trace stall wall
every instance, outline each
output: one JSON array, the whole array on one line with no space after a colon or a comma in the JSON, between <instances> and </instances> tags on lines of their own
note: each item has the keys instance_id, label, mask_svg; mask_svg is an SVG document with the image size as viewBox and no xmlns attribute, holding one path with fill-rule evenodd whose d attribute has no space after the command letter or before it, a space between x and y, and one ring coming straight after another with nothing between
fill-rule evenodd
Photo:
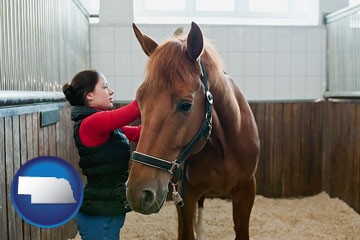
<instances>
[{"instance_id":1,"label":"stall wall","mask_svg":"<svg viewBox=\"0 0 360 240\"><path fill-rule=\"evenodd\" d=\"M0 212L0 239L33 240L43 240L66 239L74 237L77 231L75 222L72 220L66 224L58 228L46 229L42 229L32 226L24 221L15 211L14 206L11 200L10 189L13 178L18 169L25 163L33 158L40 156L55 156L66 160L79 170L78 165L78 156L73 137L73 124L70 119L70 107L64 103L52 103L48 104L43 104L15 107L0 109ZM40 112L49 109L57 109L60 111L60 119L57 123L44 127L40 127Z\"/></svg>"},{"instance_id":2,"label":"stall wall","mask_svg":"<svg viewBox=\"0 0 360 240\"><path fill-rule=\"evenodd\" d=\"M326 45L326 30L325 26L299 27L243 26L219 26L201 25L204 35L214 43L223 59L226 72L231 75L241 88L249 100L281 100L316 99L321 98L325 89ZM135 97L136 90L144 78L145 63L147 59L134 35L130 24L97 24L90 27L91 66L104 73L115 92L115 100L128 101ZM160 43L171 36L174 30L181 25L140 25L141 30ZM190 25L182 25L186 34L189 30Z\"/></svg>"}]
</instances>

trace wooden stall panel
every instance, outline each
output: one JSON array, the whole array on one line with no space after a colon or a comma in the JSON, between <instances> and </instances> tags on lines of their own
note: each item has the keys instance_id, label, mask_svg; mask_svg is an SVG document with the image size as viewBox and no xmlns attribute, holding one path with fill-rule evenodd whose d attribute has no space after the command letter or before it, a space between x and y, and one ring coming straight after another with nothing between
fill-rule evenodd
<instances>
[{"instance_id":1,"label":"wooden stall panel","mask_svg":"<svg viewBox=\"0 0 360 240\"><path fill-rule=\"evenodd\" d=\"M13 116L12 119L12 129L13 143L12 141L13 149L13 174L14 176L21 166L21 153L20 132L20 123L19 116ZM15 226L16 232L15 231L16 238L14 239L23 239L23 223L24 225L22 218L16 212L15 217ZM13 211L13 206L11 203L11 211ZM11 131L11 128L6 130ZM10 190L8 193L10 197ZM11 181L13 180L11 179L7 179Z\"/></svg>"},{"instance_id":2,"label":"wooden stall panel","mask_svg":"<svg viewBox=\"0 0 360 240\"><path fill-rule=\"evenodd\" d=\"M324 172L323 169L323 157L325 149L324 140L324 123L325 119L324 116L325 106L325 102L316 102L315 104L311 104L311 112L310 114L311 118L311 122L310 135L311 133L310 142L310 162L309 166L310 171L308 183L308 186L312 186L310 190L308 187L309 194L319 193L317 192L323 191L323 183L322 181Z\"/></svg>"},{"instance_id":3,"label":"wooden stall panel","mask_svg":"<svg viewBox=\"0 0 360 240\"><path fill-rule=\"evenodd\" d=\"M292 124L291 133L292 133L290 139L287 141L291 142L290 147L291 154L290 157L291 164L292 164L290 177L289 181L291 182L291 186L289 190L289 195L294 196L302 191L301 184L301 179L302 173L298 170L301 168L302 158L301 152L302 148L301 140L302 138L302 123L303 125L302 119L297 116L302 116L304 107L302 103L293 103L291 110L291 119Z\"/></svg>"},{"instance_id":4,"label":"wooden stall panel","mask_svg":"<svg viewBox=\"0 0 360 240\"><path fill-rule=\"evenodd\" d=\"M11 199L10 192L11 184L14 174L13 151L13 134L12 130L13 128L12 121L12 117L5 117L4 122L5 120L5 127L4 125L5 131L5 155L6 177L6 185L7 213L7 217L8 235L8 239L16 239L16 231L18 230L16 227L16 223L15 210L12 204Z\"/></svg>"},{"instance_id":5,"label":"wooden stall panel","mask_svg":"<svg viewBox=\"0 0 360 240\"><path fill-rule=\"evenodd\" d=\"M324 159L324 167L326 178L325 190L329 193L331 197L337 197L343 200L356 210L358 212L360 212L360 159L360 123L360 100L348 100L330 99L327 105L327 117L326 130L327 134L326 147L326 151Z\"/></svg>"},{"instance_id":6,"label":"wooden stall panel","mask_svg":"<svg viewBox=\"0 0 360 240\"><path fill-rule=\"evenodd\" d=\"M27 129L28 124L27 121L27 115L29 114L19 115L20 126L19 124L20 147L20 162L21 166L25 164L28 160L28 152L31 148L30 149L31 145L28 142L27 132L28 133L32 132L31 129ZM26 240L32 240L31 237L31 226L25 222L23 222L23 239Z\"/></svg>"},{"instance_id":7,"label":"wooden stall panel","mask_svg":"<svg viewBox=\"0 0 360 240\"><path fill-rule=\"evenodd\" d=\"M40 121L38 113L33 113L29 116L29 120L28 118L26 119L30 121L26 124L30 127L28 129L30 137L27 137L28 141L32 141L32 143L28 142L26 143L30 145L28 146L32 146L32 148L28 148L28 160L39 156L39 121ZM41 236L41 230L37 227L35 227L31 225L30 227L31 235L31 239L35 239L38 240L42 239Z\"/></svg>"},{"instance_id":8,"label":"wooden stall panel","mask_svg":"<svg viewBox=\"0 0 360 240\"><path fill-rule=\"evenodd\" d=\"M48 155L60 157L68 161L78 169L78 157L73 138L73 124L70 118L70 107L63 107L60 112L62 117L59 123L40 128L39 121L40 121L38 112L22 114L12 116L0 117L0 216L0 239L33 240L39 240L68 239L74 237L77 231L74 220L58 228L46 229L42 229L32 226L21 219L21 217L17 214L11 201L10 189L13 178L17 170L28 161L36 157Z\"/></svg>"},{"instance_id":9,"label":"wooden stall panel","mask_svg":"<svg viewBox=\"0 0 360 240\"><path fill-rule=\"evenodd\" d=\"M313 195L319 193L322 189L322 167L323 112L324 102L261 102L250 104L254 114L258 126L261 144L261 149L259 163L257 173L257 193L269 197L293 197Z\"/></svg>"},{"instance_id":10,"label":"wooden stall panel","mask_svg":"<svg viewBox=\"0 0 360 240\"><path fill-rule=\"evenodd\" d=\"M352 206L356 209L359 214L360 212L360 123L360 104L356 104L356 121L354 129L355 134L355 138L353 147L354 153L354 160L353 175L354 177L352 187L353 185L353 197L352 202L353 202Z\"/></svg>"}]
</instances>

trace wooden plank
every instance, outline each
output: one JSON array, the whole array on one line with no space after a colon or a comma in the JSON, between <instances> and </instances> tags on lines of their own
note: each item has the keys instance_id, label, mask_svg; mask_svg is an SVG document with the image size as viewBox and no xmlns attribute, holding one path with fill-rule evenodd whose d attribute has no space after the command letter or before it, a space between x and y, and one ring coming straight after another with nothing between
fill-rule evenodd
<instances>
[{"instance_id":1,"label":"wooden plank","mask_svg":"<svg viewBox=\"0 0 360 240\"><path fill-rule=\"evenodd\" d=\"M257 194L263 194L264 178L264 170L265 172L263 161L264 157L262 152L264 148L263 149L262 143L263 145L263 138L264 128L263 130L264 124L263 125L264 117L264 104L259 103L255 104L255 103L250 104L250 105L256 121L260 140L260 146L261 144L260 151L258 165L256 174L257 190Z\"/></svg>"},{"instance_id":2,"label":"wooden plank","mask_svg":"<svg viewBox=\"0 0 360 240\"><path fill-rule=\"evenodd\" d=\"M5 123L4 118L1 117L0 120L0 230L1 234L4 239L10 239L8 233L7 224L8 226L7 215L7 197L6 193L9 191L7 191L6 178L6 169L5 152L6 146L5 148L6 143L5 134Z\"/></svg>"},{"instance_id":3,"label":"wooden plank","mask_svg":"<svg viewBox=\"0 0 360 240\"><path fill-rule=\"evenodd\" d=\"M13 146L13 175L15 176L16 172L20 169L21 165L21 161L20 154L21 150L20 143L20 129L19 116L13 116L12 119L13 124L12 125ZM21 217L21 216L16 213L15 216L15 229L16 229L15 233L16 239L23 239L23 221ZM12 209L15 206L11 205Z\"/></svg>"},{"instance_id":4,"label":"wooden plank","mask_svg":"<svg viewBox=\"0 0 360 240\"><path fill-rule=\"evenodd\" d=\"M26 115L21 115L19 116L20 124L20 149L21 147L20 154L20 160L21 166L25 164L28 160L28 148L29 144L28 139L27 132L32 130L27 128L28 125L27 120L27 116L30 114L24 114ZM26 240L31 240L31 233L30 226L27 222L23 221L23 239Z\"/></svg>"},{"instance_id":5,"label":"wooden plank","mask_svg":"<svg viewBox=\"0 0 360 240\"><path fill-rule=\"evenodd\" d=\"M265 103L265 110L264 129L266 129L266 133L264 131L263 140L262 139L264 151L263 149L263 159L262 161L264 165L264 182L265 180L264 187L264 196L271 197L273 194L273 173L272 175L273 170L274 148L274 104L270 103Z\"/></svg>"},{"instance_id":6,"label":"wooden plank","mask_svg":"<svg viewBox=\"0 0 360 240\"><path fill-rule=\"evenodd\" d=\"M14 175L13 152L13 138L12 127L13 129L12 122L12 117L5 117L5 140L6 138L5 145L5 153L6 175L6 193L10 193L11 185ZM8 194L7 197L7 205L8 235L9 239L16 239L16 229L15 210L12 204L10 194Z\"/></svg>"},{"instance_id":7,"label":"wooden plank","mask_svg":"<svg viewBox=\"0 0 360 240\"><path fill-rule=\"evenodd\" d=\"M23 115L9 116L0 118L0 139L1 143L0 150L0 194L9 193L12 180L15 173L19 168L29 160L36 157L45 155L66 156L62 157L77 167L78 155L73 140L73 124L70 118L70 107L61 110L64 121L40 130L39 123L39 114L35 112L33 113L24 113ZM0 239L24 239L28 240L57 239L66 239L75 236L77 231L75 222L73 220L62 227L46 230L41 230L40 228L32 226L23 221L16 213L12 205L10 195L0 195L0 227L1 235Z\"/></svg>"},{"instance_id":8,"label":"wooden plank","mask_svg":"<svg viewBox=\"0 0 360 240\"><path fill-rule=\"evenodd\" d=\"M66 160L74 166L79 172L81 175L81 172L78 166L78 154L75 145L73 137L73 123L70 116L70 107L67 108L63 108L60 114L60 121L58 125L60 135L59 133L57 137L61 142L60 150L58 147L58 149L61 153L62 158ZM61 239L66 239L71 238L71 239L75 237L77 233L77 226L74 220L70 221L61 227Z\"/></svg>"},{"instance_id":9,"label":"wooden plank","mask_svg":"<svg viewBox=\"0 0 360 240\"><path fill-rule=\"evenodd\" d=\"M311 104L311 128L310 133L311 137L310 150L310 161L311 167L309 175L311 184L312 188L310 193L311 195L316 194L322 191L322 176L323 172L322 165L323 157L322 157L324 150L323 135L324 129L323 124L324 102L317 102Z\"/></svg>"},{"instance_id":10,"label":"wooden plank","mask_svg":"<svg viewBox=\"0 0 360 240\"><path fill-rule=\"evenodd\" d=\"M323 185L323 189L328 193L331 195L330 185L331 177L330 179L331 173L331 157L330 159L332 148L331 150L332 145L332 143L331 145L332 139L329 137L334 135L331 134L333 130L331 126L332 126L333 107L330 101L326 101L325 104L325 111L324 128L323 137L324 145L323 158L322 156L323 166L322 165L323 173L322 179Z\"/></svg>"},{"instance_id":11,"label":"wooden plank","mask_svg":"<svg viewBox=\"0 0 360 240\"><path fill-rule=\"evenodd\" d=\"M341 179L342 174L341 176L340 172L343 172L342 167L342 161L343 157L339 150L342 146L342 142L341 140L343 133L342 128L343 128L341 119L342 117L342 108L340 103L333 102L332 105L333 109L332 124L330 127L333 129L331 137L331 152L329 156L331 160L330 162L331 166L330 173L330 193L334 196L342 196L341 189L341 183L339 183L338 179Z\"/></svg>"},{"instance_id":12,"label":"wooden plank","mask_svg":"<svg viewBox=\"0 0 360 240\"><path fill-rule=\"evenodd\" d=\"M64 139L66 134L65 135L63 130L62 132L63 120L64 110L63 108L60 112L60 119L59 123L55 125L56 138L55 142L56 142L55 146L56 156L61 157L59 158L65 159L64 150L63 150L65 147L65 143Z\"/></svg>"},{"instance_id":13,"label":"wooden plank","mask_svg":"<svg viewBox=\"0 0 360 240\"><path fill-rule=\"evenodd\" d=\"M55 126L59 124L54 125L48 126L48 141L49 151L49 155L53 156L57 156L57 144L56 140L57 136L56 128L57 127Z\"/></svg>"},{"instance_id":14,"label":"wooden plank","mask_svg":"<svg viewBox=\"0 0 360 240\"><path fill-rule=\"evenodd\" d=\"M342 113L340 118L341 122L340 121L339 126L343 126L341 128L341 134L339 135L340 143L337 147L338 147L338 153L337 164L338 170L336 173L336 179L338 180L336 186L336 192L338 192L340 198L349 203L349 196L351 193L351 186L352 182L350 173L352 173L352 150L350 146L352 146L353 136L353 129L351 121L352 117L352 103L341 103L341 109ZM341 179L342 177L342 181L338 181Z\"/></svg>"},{"instance_id":15,"label":"wooden plank","mask_svg":"<svg viewBox=\"0 0 360 240\"><path fill-rule=\"evenodd\" d=\"M49 127L40 127L39 130L40 130L39 133L39 155L42 156L48 156L50 154L49 145Z\"/></svg>"},{"instance_id":16,"label":"wooden plank","mask_svg":"<svg viewBox=\"0 0 360 240\"><path fill-rule=\"evenodd\" d=\"M355 141L358 136L354 130L356 125L356 103L348 103L345 108L346 112L344 121L347 121L346 142L344 142L344 152L346 152L345 166L344 173L346 177L344 183L344 200L351 204L353 199L354 167L354 163L355 161L354 156L355 152L355 148L359 148L359 146L354 146Z\"/></svg>"},{"instance_id":17,"label":"wooden plank","mask_svg":"<svg viewBox=\"0 0 360 240\"><path fill-rule=\"evenodd\" d=\"M339 195L341 199L344 199L345 194L347 190L345 183L347 179L343 177L348 175L346 171L348 162L347 161L348 155L348 151L345 151L345 149L348 144L349 129L348 118L348 110L347 112L348 104L346 103L337 103L337 106L339 114L337 118L337 128L339 128L339 134L336 135L338 139L338 144L334 145L337 147L337 153L335 161L335 165L336 169L334 169L333 173L335 177L335 184L334 186L336 191ZM342 181L338 180L342 179Z\"/></svg>"},{"instance_id":18,"label":"wooden plank","mask_svg":"<svg viewBox=\"0 0 360 240\"><path fill-rule=\"evenodd\" d=\"M39 148L38 156L47 156L49 155L48 150L48 127L40 127L39 122L40 115L39 113L37 114L38 120L37 122L38 126L38 133L39 131L38 140L38 150ZM41 228L40 231L42 240L50 240L51 238L50 233L48 229Z\"/></svg>"},{"instance_id":19,"label":"wooden plank","mask_svg":"<svg viewBox=\"0 0 360 240\"><path fill-rule=\"evenodd\" d=\"M283 103L275 103L274 108L274 137L273 141L274 147L274 156L272 160L272 196L275 197L282 197L282 189L283 165L283 108Z\"/></svg>"},{"instance_id":20,"label":"wooden plank","mask_svg":"<svg viewBox=\"0 0 360 240\"><path fill-rule=\"evenodd\" d=\"M57 130L57 125L59 125L59 121L58 123L48 126L48 135L49 155L59 157L58 154L57 149L57 145L61 145L64 143L62 142L57 142L57 135L61 133L58 133ZM55 228L51 229L50 234L50 239L64 239L62 235L62 228L56 227L58 228ZM66 134L66 132L64 128L61 132L62 134Z\"/></svg>"},{"instance_id":21,"label":"wooden plank","mask_svg":"<svg viewBox=\"0 0 360 240\"><path fill-rule=\"evenodd\" d=\"M31 159L39 156L39 114L37 113L32 113L31 116L31 121L29 121L29 126L31 126L32 131L31 138L32 136L31 140L33 144L33 148L28 150L29 161ZM31 239L34 240L38 240L42 239L41 232L40 228L32 226L31 227Z\"/></svg>"},{"instance_id":22,"label":"wooden plank","mask_svg":"<svg viewBox=\"0 0 360 240\"><path fill-rule=\"evenodd\" d=\"M32 114L26 114L26 143L27 147L26 152L27 157L26 161L30 160L30 159L34 158L34 141L33 137L34 133L33 124L33 119Z\"/></svg>"},{"instance_id":23,"label":"wooden plank","mask_svg":"<svg viewBox=\"0 0 360 240\"><path fill-rule=\"evenodd\" d=\"M282 156L283 160L282 165L282 171L281 180L282 184L281 197L287 197L291 196L292 178L293 167L292 156L292 152L293 136L292 132L293 130L293 126L292 122L293 116L292 107L293 103L283 103L283 118L282 123L283 121L281 132L282 130Z\"/></svg>"},{"instance_id":24,"label":"wooden plank","mask_svg":"<svg viewBox=\"0 0 360 240\"><path fill-rule=\"evenodd\" d=\"M355 124L354 130L355 136L359 136L355 139L353 147L354 151L355 149L354 158L354 166L353 171L354 169L353 177L354 175L354 181L352 185L353 187L353 198L352 202L355 203L352 205L357 212L360 213L360 146L360 124ZM355 108L356 114L355 119L355 123L359 123L360 121L360 104L358 103Z\"/></svg>"},{"instance_id":25,"label":"wooden plank","mask_svg":"<svg viewBox=\"0 0 360 240\"><path fill-rule=\"evenodd\" d=\"M78 229L77 231L77 226L75 220L76 219L72 219L62 227L62 239L73 239L77 235Z\"/></svg>"},{"instance_id":26,"label":"wooden plank","mask_svg":"<svg viewBox=\"0 0 360 240\"><path fill-rule=\"evenodd\" d=\"M303 104L301 103L294 103L292 107L292 113L293 131L292 129L293 134L292 138L293 140L291 145L292 153L292 160L291 158L292 163L291 190L291 196L299 196L301 192L300 190L301 188L300 176L301 174L300 168L302 155L301 154L301 140L302 136L301 129L301 120ZM287 139L283 140L287 141Z\"/></svg>"},{"instance_id":27,"label":"wooden plank","mask_svg":"<svg viewBox=\"0 0 360 240\"><path fill-rule=\"evenodd\" d=\"M339 113L336 112L336 104L332 102L329 102L329 120L327 144L328 145L327 154L327 174L328 178L326 182L328 185L328 192L331 197L335 196L334 186L333 185L335 181L334 180L333 174L334 164L334 158L336 153L334 145L336 145L337 138L338 134L335 132L339 130L335 125L336 124L335 120L335 116Z\"/></svg>"},{"instance_id":28,"label":"wooden plank","mask_svg":"<svg viewBox=\"0 0 360 240\"><path fill-rule=\"evenodd\" d=\"M301 150L300 177L301 195L305 196L309 195L309 188L310 190L309 181L309 177L308 179L310 164L310 158L309 154L310 148L309 142L310 144L310 139L309 135L310 131L310 108L304 105L301 117L301 136L302 134L301 143Z\"/></svg>"}]
</instances>

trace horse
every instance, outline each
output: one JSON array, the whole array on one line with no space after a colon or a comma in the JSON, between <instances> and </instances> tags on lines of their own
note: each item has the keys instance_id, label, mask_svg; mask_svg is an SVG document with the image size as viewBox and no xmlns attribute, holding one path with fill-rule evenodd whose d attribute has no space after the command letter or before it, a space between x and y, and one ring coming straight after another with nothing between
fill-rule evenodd
<instances>
[{"instance_id":1,"label":"horse","mask_svg":"<svg viewBox=\"0 0 360 240\"><path fill-rule=\"evenodd\" d=\"M137 90L136 97L140 108L142 129L136 148L131 157L132 161L126 186L127 201L131 209L142 214L154 214L160 210L167 198L169 187L172 185L178 216L178 240L201 239L201 232L195 230L197 202L201 208L206 195L225 196L232 199L235 239L249 239L249 222L256 192L256 181L255 176L260 148L260 142L256 123L249 104L238 86L223 69L222 61L213 44L204 37L200 28L196 23L192 22L188 35L174 36L160 45L133 24L134 33L142 49L149 58L146 65L145 78Z\"/></svg>"}]
</instances>

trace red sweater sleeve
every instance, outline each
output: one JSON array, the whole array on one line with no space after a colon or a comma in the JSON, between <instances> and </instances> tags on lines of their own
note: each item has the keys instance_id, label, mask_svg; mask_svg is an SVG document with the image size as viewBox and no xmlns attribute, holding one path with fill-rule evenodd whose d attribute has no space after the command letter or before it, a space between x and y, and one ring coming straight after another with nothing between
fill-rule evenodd
<instances>
[{"instance_id":1,"label":"red sweater sleeve","mask_svg":"<svg viewBox=\"0 0 360 240\"><path fill-rule=\"evenodd\" d=\"M129 140L129 141L136 142L139 140L141 130L141 126L140 125L138 126L125 126L121 128L121 129L126 136Z\"/></svg>"},{"instance_id":2,"label":"red sweater sleeve","mask_svg":"<svg viewBox=\"0 0 360 240\"><path fill-rule=\"evenodd\" d=\"M109 137L111 132L117 129L122 128L140 117L140 112L137 101L135 99L133 102L123 107L114 110L97 112L85 118L82 122L79 129L79 136L81 141L85 146L92 147L99 146L107 141ZM131 130L129 135L133 134L136 135L135 131Z\"/></svg>"}]
</instances>

